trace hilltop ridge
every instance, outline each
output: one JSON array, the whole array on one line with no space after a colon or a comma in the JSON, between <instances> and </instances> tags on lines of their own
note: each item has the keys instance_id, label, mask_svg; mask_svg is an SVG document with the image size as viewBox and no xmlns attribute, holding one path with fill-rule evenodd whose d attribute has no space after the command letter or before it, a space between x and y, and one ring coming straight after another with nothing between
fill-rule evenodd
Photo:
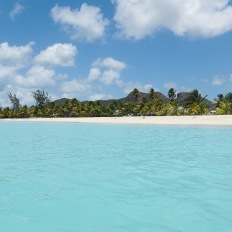
<instances>
[{"instance_id":1,"label":"hilltop ridge","mask_svg":"<svg viewBox=\"0 0 232 232\"><path fill-rule=\"evenodd\" d=\"M148 93L140 92L139 90L138 98L136 98L134 97L132 92L129 93L126 97L117 99L99 100L92 101L93 102L97 102L99 101L104 105L108 105L115 101L121 103L125 103L129 102L134 103L142 101L144 99L146 99L147 102L151 101L151 99ZM189 96L192 93L190 92L179 92L176 97L175 100L179 105L180 106L184 106L185 101ZM154 95L154 99L160 99L164 102L162 103L166 103L170 102L169 98L162 93L160 92L155 92ZM67 98L62 98L54 101L55 105L64 106L67 101L72 100ZM207 99L204 99L203 102L207 104L211 109L214 105L214 103ZM83 101L81 102L83 103L92 102L90 101Z\"/></svg>"}]
</instances>

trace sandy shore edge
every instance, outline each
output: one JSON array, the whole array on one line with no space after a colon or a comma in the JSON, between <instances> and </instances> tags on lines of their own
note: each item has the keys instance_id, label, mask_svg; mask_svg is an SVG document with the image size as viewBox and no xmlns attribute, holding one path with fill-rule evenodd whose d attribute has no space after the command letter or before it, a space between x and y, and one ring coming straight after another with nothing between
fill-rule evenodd
<instances>
[{"instance_id":1,"label":"sandy shore edge","mask_svg":"<svg viewBox=\"0 0 232 232\"><path fill-rule=\"evenodd\" d=\"M78 118L37 118L15 119L1 119L0 121L5 121L26 122L45 122L80 123L94 123L117 124L139 124L144 125L148 124L153 125L201 125L224 126L232 126L232 115L213 115L211 116L156 116L152 117L148 116L144 117L100 117Z\"/></svg>"}]
</instances>

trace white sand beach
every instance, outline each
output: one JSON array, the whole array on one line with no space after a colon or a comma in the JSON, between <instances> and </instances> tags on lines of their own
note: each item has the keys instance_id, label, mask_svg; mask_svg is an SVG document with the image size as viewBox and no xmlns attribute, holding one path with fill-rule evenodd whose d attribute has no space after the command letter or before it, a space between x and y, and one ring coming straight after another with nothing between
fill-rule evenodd
<instances>
[{"instance_id":1,"label":"white sand beach","mask_svg":"<svg viewBox=\"0 0 232 232\"><path fill-rule=\"evenodd\" d=\"M76 123L95 123L118 124L122 124L153 125L198 125L221 126L232 126L232 115L214 115L208 116L156 116L126 117L99 117L77 118L37 118L15 119L1 119L1 121L7 121L30 122L55 122Z\"/></svg>"}]
</instances>

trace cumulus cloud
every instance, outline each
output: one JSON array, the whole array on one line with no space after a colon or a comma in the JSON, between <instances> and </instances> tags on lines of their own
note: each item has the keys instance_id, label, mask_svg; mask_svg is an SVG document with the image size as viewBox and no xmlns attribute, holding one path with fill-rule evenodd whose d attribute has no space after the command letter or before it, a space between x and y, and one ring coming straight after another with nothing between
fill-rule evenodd
<instances>
[{"instance_id":1,"label":"cumulus cloud","mask_svg":"<svg viewBox=\"0 0 232 232\"><path fill-rule=\"evenodd\" d=\"M99 58L93 62L93 67L90 71L89 78L87 79L91 80L95 80L97 79L99 80L105 85L110 85L114 83L120 79L121 73L127 66L125 63L114 59L110 57L106 58L103 58L105 59Z\"/></svg>"},{"instance_id":2,"label":"cumulus cloud","mask_svg":"<svg viewBox=\"0 0 232 232\"><path fill-rule=\"evenodd\" d=\"M120 73L114 70L105 70L102 74L101 78L100 76L100 81L106 85L110 85L114 82L120 78Z\"/></svg>"},{"instance_id":3,"label":"cumulus cloud","mask_svg":"<svg viewBox=\"0 0 232 232\"><path fill-rule=\"evenodd\" d=\"M10 18L13 20L14 20L16 16L20 14L24 11L25 7L18 3L17 2L14 6L14 7L9 14Z\"/></svg>"},{"instance_id":4,"label":"cumulus cloud","mask_svg":"<svg viewBox=\"0 0 232 232\"><path fill-rule=\"evenodd\" d=\"M67 83L68 75L65 73L56 73L57 68L59 71L59 66L68 67L74 65L75 57L77 53L76 47L71 44L55 44L42 51L33 59L33 52L32 45L35 43L31 42L24 46L11 46L6 42L0 44L0 102L1 106L6 106L10 104L8 100L7 93L10 92L16 94L22 104L31 104L31 91L38 89L45 89L50 88L52 96L60 90L56 87L64 81L64 87L67 87Z\"/></svg>"},{"instance_id":5,"label":"cumulus cloud","mask_svg":"<svg viewBox=\"0 0 232 232\"><path fill-rule=\"evenodd\" d=\"M33 51L32 47L33 43L30 43L24 46L11 46L7 43L1 43L0 47L0 103L3 107L11 105L6 93L11 92L16 94L22 104L33 104L33 99L31 95L31 92L37 89L49 89L49 93L56 98L63 97L73 98L74 97L83 100L87 99L92 100L98 100L112 98L112 96L106 93L112 88L118 88L125 92L127 88L129 93L134 88L139 88L141 91L146 90L152 85L143 85L139 83L130 82L128 83L124 82L121 77L122 71L127 67L126 63L115 59L111 57L103 58L99 58L94 61L86 78L78 79L70 79L66 73L60 73L56 70L60 70L60 66L67 67L74 65L74 59L77 52L76 47L71 44L55 44L47 48L34 57L32 57Z\"/></svg>"},{"instance_id":6,"label":"cumulus cloud","mask_svg":"<svg viewBox=\"0 0 232 232\"><path fill-rule=\"evenodd\" d=\"M76 96L74 97L80 96L81 98L86 97L85 99L92 100L99 100L109 98L113 96L103 93L104 89L110 87L110 85L119 87L118 84L121 80L120 81L121 76L121 72L125 69L127 65L123 62L109 57L107 58L99 58L94 61L91 68L90 68L88 76L86 78L78 79L67 81L60 83L60 91L63 92L63 97L70 97ZM97 93L98 90L101 93Z\"/></svg>"},{"instance_id":7,"label":"cumulus cloud","mask_svg":"<svg viewBox=\"0 0 232 232\"><path fill-rule=\"evenodd\" d=\"M77 54L77 47L71 44L65 44L57 43L40 52L34 59L36 63L52 65L56 65L65 67L72 66L73 66L75 62L74 59Z\"/></svg>"},{"instance_id":8,"label":"cumulus cloud","mask_svg":"<svg viewBox=\"0 0 232 232\"><path fill-rule=\"evenodd\" d=\"M56 80L67 80L68 79L68 75L65 73L58 73L55 77Z\"/></svg>"},{"instance_id":9,"label":"cumulus cloud","mask_svg":"<svg viewBox=\"0 0 232 232\"><path fill-rule=\"evenodd\" d=\"M65 31L66 31L70 34L72 39L83 40L89 42L91 42L97 39L104 37L106 28L110 22L105 18L101 12L100 8L93 6L89 5L85 3L81 5L80 9L72 9L69 7L62 7L57 5L51 9L51 16L55 23L59 23Z\"/></svg>"},{"instance_id":10,"label":"cumulus cloud","mask_svg":"<svg viewBox=\"0 0 232 232\"><path fill-rule=\"evenodd\" d=\"M13 85L9 84L4 87L2 91L0 91L0 106L5 107L9 107L11 103L10 102L7 96L9 92L16 94L17 97L20 101L21 105L26 105L24 104L30 105L34 103L34 99L32 96L32 90L27 88L20 87Z\"/></svg>"},{"instance_id":11,"label":"cumulus cloud","mask_svg":"<svg viewBox=\"0 0 232 232\"><path fill-rule=\"evenodd\" d=\"M34 44L34 42L31 42L24 46L11 46L7 43L9 42L5 42L0 44L0 64L14 64L21 65L25 63L30 57L33 51L32 47Z\"/></svg>"},{"instance_id":12,"label":"cumulus cloud","mask_svg":"<svg viewBox=\"0 0 232 232\"><path fill-rule=\"evenodd\" d=\"M90 81L94 81L98 79L101 73L100 69L95 67L94 67L90 69L89 74L87 80L87 81L92 82Z\"/></svg>"},{"instance_id":13,"label":"cumulus cloud","mask_svg":"<svg viewBox=\"0 0 232 232\"><path fill-rule=\"evenodd\" d=\"M134 88L138 88L141 91L147 92L153 86L150 84L142 84L138 82L125 82L121 77L122 71L127 68L127 64L125 62L117 60L111 57L106 57L108 58L99 58L94 61L90 70L88 78L88 81L100 81L103 85L108 87L113 86L115 86L120 89L125 93L127 94L131 92Z\"/></svg>"},{"instance_id":14,"label":"cumulus cloud","mask_svg":"<svg viewBox=\"0 0 232 232\"><path fill-rule=\"evenodd\" d=\"M73 80L69 81L67 81L62 83L61 90L62 91L66 93L73 93L78 92L76 93L85 92L91 88L91 86L83 81Z\"/></svg>"},{"instance_id":15,"label":"cumulus cloud","mask_svg":"<svg viewBox=\"0 0 232 232\"><path fill-rule=\"evenodd\" d=\"M144 92L148 92L153 86L150 84L143 84L139 82L126 82L121 80L117 80L119 81L116 81L116 85L120 88L122 89L125 94L129 94L134 88L137 88L139 91ZM154 90L158 91L158 89L156 89Z\"/></svg>"},{"instance_id":16,"label":"cumulus cloud","mask_svg":"<svg viewBox=\"0 0 232 232\"><path fill-rule=\"evenodd\" d=\"M12 77L17 73L18 67L14 66L4 66L0 64L0 82L8 79L8 80Z\"/></svg>"},{"instance_id":17,"label":"cumulus cloud","mask_svg":"<svg viewBox=\"0 0 232 232\"><path fill-rule=\"evenodd\" d=\"M51 86L55 85L55 79L54 81L55 71L51 69L47 69L42 66L32 66L28 71L25 76L20 75L16 75L14 79L14 83L19 86L28 87L44 87Z\"/></svg>"},{"instance_id":18,"label":"cumulus cloud","mask_svg":"<svg viewBox=\"0 0 232 232\"><path fill-rule=\"evenodd\" d=\"M35 104L35 99L33 98L31 89L26 88L16 87L15 89L13 88L11 92L16 94L16 95L20 100L21 105L30 105ZM33 91L35 91L34 89Z\"/></svg>"},{"instance_id":19,"label":"cumulus cloud","mask_svg":"<svg viewBox=\"0 0 232 232\"><path fill-rule=\"evenodd\" d=\"M3 90L5 86L11 84L13 79L13 77L17 75L19 70L26 66L30 63L30 59L33 52L32 45L35 43L31 42L24 46L11 46L6 42L2 43L0 43L0 89Z\"/></svg>"},{"instance_id":20,"label":"cumulus cloud","mask_svg":"<svg viewBox=\"0 0 232 232\"><path fill-rule=\"evenodd\" d=\"M112 96L108 94L104 93L105 88L116 87L120 89L125 93L131 92L133 88L138 88L142 91L147 91L153 86L149 84L142 84L138 82L128 82L130 83L124 82L121 78L121 74L123 70L127 67L126 63L115 59L111 57L106 58L98 58L93 62L88 75L85 79L67 81L62 83L60 89L64 93L62 97L73 96L77 96L81 94L81 97L86 96L88 100L94 101L95 100L99 100L112 98ZM97 93L98 90L101 93Z\"/></svg>"},{"instance_id":21,"label":"cumulus cloud","mask_svg":"<svg viewBox=\"0 0 232 232\"><path fill-rule=\"evenodd\" d=\"M102 67L115 70L121 71L127 67L127 65L123 62L116 60L110 57L102 59L101 58L97 59L93 64L93 66Z\"/></svg>"},{"instance_id":22,"label":"cumulus cloud","mask_svg":"<svg viewBox=\"0 0 232 232\"><path fill-rule=\"evenodd\" d=\"M159 31L161 29L167 29L179 36L205 37L206 38L217 36L226 33L232 29L232 8L229 4L230 0L152 0L112 0L116 8L116 12L114 18L116 25L119 30L119 36L126 38L142 39L147 36L153 36L155 32Z\"/></svg>"},{"instance_id":23,"label":"cumulus cloud","mask_svg":"<svg viewBox=\"0 0 232 232\"><path fill-rule=\"evenodd\" d=\"M214 77L212 81L212 85L219 86L219 85L223 85L225 81L225 79L220 77Z\"/></svg>"}]
</instances>

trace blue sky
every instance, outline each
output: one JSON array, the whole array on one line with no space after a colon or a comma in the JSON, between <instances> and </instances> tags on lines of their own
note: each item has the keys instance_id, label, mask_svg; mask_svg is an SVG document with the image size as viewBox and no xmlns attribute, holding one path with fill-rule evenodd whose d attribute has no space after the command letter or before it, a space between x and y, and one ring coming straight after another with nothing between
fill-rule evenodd
<instances>
[{"instance_id":1,"label":"blue sky","mask_svg":"<svg viewBox=\"0 0 232 232\"><path fill-rule=\"evenodd\" d=\"M79 100L94 100L124 97L135 88L147 93L152 86L157 91L167 94L168 89L172 87L181 92L197 89L204 95L208 95L208 99L213 100L219 92L225 94L232 91L232 3L228 0L124 0L84 1L42 0L38 1L26 0L15 1L7 0L0 0L0 106L10 106L7 96L8 92L16 94L22 104L34 104L31 92L38 89L47 91L51 96L53 100L63 97L71 98L75 97Z\"/></svg>"}]
</instances>

